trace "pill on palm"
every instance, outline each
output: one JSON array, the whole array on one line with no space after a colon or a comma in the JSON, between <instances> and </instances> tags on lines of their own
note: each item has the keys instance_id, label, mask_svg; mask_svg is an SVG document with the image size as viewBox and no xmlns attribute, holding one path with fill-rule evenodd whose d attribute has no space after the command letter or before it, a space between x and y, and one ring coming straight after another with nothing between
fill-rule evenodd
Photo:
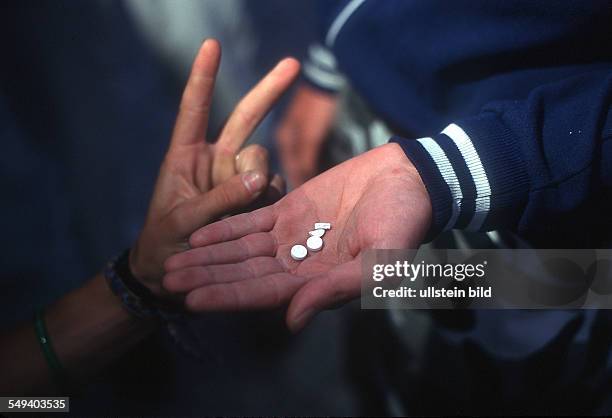
<instances>
[{"instance_id":1,"label":"pill on palm","mask_svg":"<svg viewBox=\"0 0 612 418\"><path fill-rule=\"evenodd\" d=\"M294 260L299 261L305 259L307 255L307 249L304 245L297 244L292 247L290 252L291 256Z\"/></svg>"},{"instance_id":2,"label":"pill on palm","mask_svg":"<svg viewBox=\"0 0 612 418\"><path fill-rule=\"evenodd\" d=\"M306 243L306 245L310 250L314 252L318 251L322 248L323 244L323 240L319 237L315 236L310 236L312 237L309 237Z\"/></svg>"},{"instance_id":3,"label":"pill on palm","mask_svg":"<svg viewBox=\"0 0 612 418\"><path fill-rule=\"evenodd\" d=\"M319 222L314 224L314 229L322 229L326 230L331 229L331 224L329 223L323 222Z\"/></svg>"},{"instance_id":4,"label":"pill on palm","mask_svg":"<svg viewBox=\"0 0 612 418\"><path fill-rule=\"evenodd\" d=\"M317 237L321 237L325 234L325 230L323 229L314 229L316 230L309 231L309 235L312 236Z\"/></svg>"}]
</instances>

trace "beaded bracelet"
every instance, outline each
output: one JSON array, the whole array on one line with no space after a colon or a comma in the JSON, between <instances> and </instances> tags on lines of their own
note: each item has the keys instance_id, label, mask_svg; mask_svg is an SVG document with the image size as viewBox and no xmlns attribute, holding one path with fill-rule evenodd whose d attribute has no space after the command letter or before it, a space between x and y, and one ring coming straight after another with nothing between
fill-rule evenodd
<instances>
[{"instance_id":1,"label":"beaded bracelet","mask_svg":"<svg viewBox=\"0 0 612 418\"><path fill-rule=\"evenodd\" d=\"M107 282L113 293L119 297L125 309L133 315L140 318L154 318L167 320L181 315L183 311L180 305L158 298L147 288L138 281L132 274L129 268L129 249L124 251L121 255L111 260L107 265L104 272Z\"/></svg>"}]
</instances>

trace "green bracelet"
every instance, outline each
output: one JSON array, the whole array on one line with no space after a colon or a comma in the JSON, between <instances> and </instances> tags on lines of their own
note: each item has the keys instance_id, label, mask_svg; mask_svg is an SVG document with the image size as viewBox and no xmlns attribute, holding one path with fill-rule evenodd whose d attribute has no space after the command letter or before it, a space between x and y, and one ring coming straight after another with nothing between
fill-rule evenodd
<instances>
[{"instance_id":1,"label":"green bracelet","mask_svg":"<svg viewBox=\"0 0 612 418\"><path fill-rule=\"evenodd\" d=\"M37 311L35 317L35 327L36 335L47 363L56 381L61 387L66 385L67 377L65 370L62 365L54 350L45 325L44 316L44 310Z\"/></svg>"}]
</instances>

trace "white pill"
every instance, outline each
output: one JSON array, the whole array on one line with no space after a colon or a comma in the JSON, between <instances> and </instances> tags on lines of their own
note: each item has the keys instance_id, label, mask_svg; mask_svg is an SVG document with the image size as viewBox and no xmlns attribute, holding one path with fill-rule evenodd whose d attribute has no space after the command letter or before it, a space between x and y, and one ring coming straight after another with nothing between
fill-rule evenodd
<instances>
[{"instance_id":1,"label":"white pill","mask_svg":"<svg viewBox=\"0 0 612 418\"><path fill-rule=\"evenodd\" d=\"M316 229L312 231L309 231L309 235L312 236L317 237L321 237L325 234L325 230L323 229Z\"/></svg>"},{"instance_id":2,"label":"white pill","mask_svg":"<svg viewBox=\"0 0 612 418\"><path fill-rule=\"evenodd\" d=\"M331 225L332 224L323 222L319 222L314 224L314 229L324 229L326 230L331 229Z\"/></svg>"},{"instance_id":3,"label":"white pill","mask_svg":"<svg viewBox=\"0 0 612 418\"><path fill-rule=\"evenodd\" d=\"M308 248L309 249L314 252L319 251L323 246L323 241L320 237L314 236L310 236L307 240L306 244Z\"/></svg>"},{"instance_id":4,"label":"white pill","mask_svg":"<svg viewBox=\"0 0 612 418\"><path fill-rule=\"evenodd\" d=\"M308 252L306 247L298 244L299 245L294 245L291 249L290 254L291 252L291 256L294 260L298 261L302 260L306 258Z\"/></svg>"}]
</instances>

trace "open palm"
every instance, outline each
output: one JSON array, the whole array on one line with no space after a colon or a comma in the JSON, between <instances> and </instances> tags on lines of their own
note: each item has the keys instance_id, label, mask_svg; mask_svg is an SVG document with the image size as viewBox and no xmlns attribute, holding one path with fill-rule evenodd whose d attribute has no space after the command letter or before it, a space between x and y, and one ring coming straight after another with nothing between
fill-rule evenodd
<instances>
[{"instance_id":1,"label":"open palm","mask_svg":"<svg viewBox=\"0 0 612 418\"><path fill-rule=\"evenodd\" d=\"M238 215L203 227L190 237L192 249L169 258L165 264L168 273L163 282L168 291L187 293L186 304L192 311L263 309L281 306L291 301L287 315L288 325L295 330L300 329L318 311L357 297L360 291L361 255L366 249L414 248L420 244L429 226L431 209L428 196L418 174L399 146L388 144L352 159L316 177L271 206L246 214ZM321 251L309 254L304 261L295 261L290 256L290 248L295 244L305 242L315 222L331 222L332 228L323 236L324 246Z\"/></svg>"}]
</instances>

